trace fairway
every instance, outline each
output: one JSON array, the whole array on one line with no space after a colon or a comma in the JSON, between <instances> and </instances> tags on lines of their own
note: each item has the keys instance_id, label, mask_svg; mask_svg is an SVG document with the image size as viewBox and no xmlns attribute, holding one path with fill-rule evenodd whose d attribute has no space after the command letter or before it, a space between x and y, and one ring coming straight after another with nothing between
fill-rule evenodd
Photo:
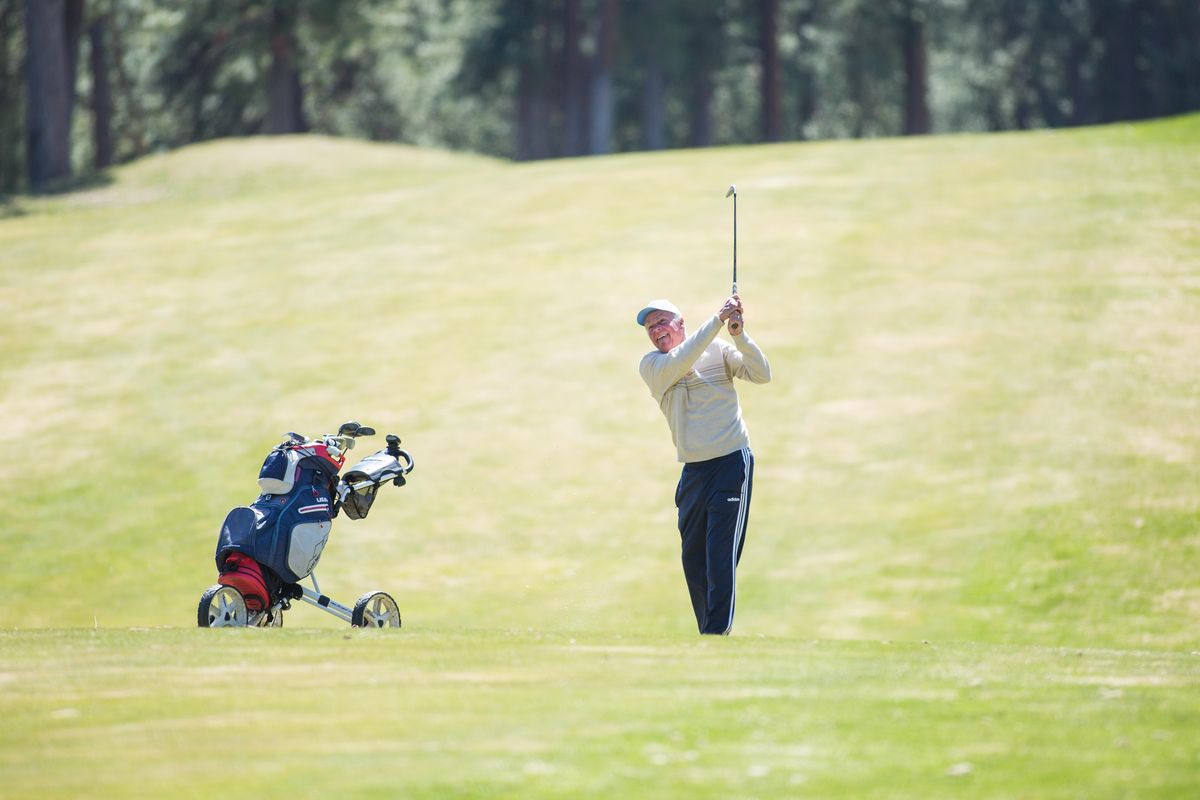
<instances>
[{"instance_id":1,"label":"fairway","mask_svg":"<svg viewBox=\"0 0 1200 800\"><path fill-rule=\"evenodd\" d=\"M215 637L206 631L135 630L0 634L5 654L5 796L212 797L226 793L232 780L244 796L513 797L1016 797L1185 797L1195 788L1198 658L1187 654L950 644L838 642L751 637L712 641L674 635L557 635L473 629L384 636L377 632L239 631Z\"/></svg>"},{"instance_id":2,"label":"fairway","mask_svg":"<svg viewBox=\"0 0 1200 800\"><path fill-rule=\"evenodd\" d=\"M222 140L140 160L75 193L14 201L0 219L0 475L0 687L0 797L212 797L229 790L235 764L238 792L306 797L1183 797L1200 792L1200 372L1200 115L1148 123L1050 132L737 147L514 164L462 154L312 137ZM738 184L738 279L749 331L772 362L771 384L738 386L758 465L732 638L698 640L684 587L671 498L679 472L665 423L636 371L648 343L632 317L649 297L671 297L693 325L717 309L730 283L730 183ZM286 431L325 434L350 418L379 429L351 459L398 433L417 464L405 488L385 487L366 521L338 519L317 571L323 591L344 603L379 588L399 600L404 630L356 631L308 606L288 612L283 631L196 631L196 601L216 577L212 548L226 511L254 500L261 459Z\"/></svg>"}]
</instances>

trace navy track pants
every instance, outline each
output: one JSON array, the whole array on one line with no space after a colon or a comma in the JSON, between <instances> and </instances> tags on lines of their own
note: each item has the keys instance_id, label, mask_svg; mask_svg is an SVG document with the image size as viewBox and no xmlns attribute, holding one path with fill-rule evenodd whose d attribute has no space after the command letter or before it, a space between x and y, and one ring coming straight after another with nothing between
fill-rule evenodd
<instances>
[{"instance_id":1,"label":"navy track pants","mask_svg":"<svg viewBox=\"0 0 1200 800\"><path fill-rule=\"evenodd\" d=\"M754 458L748 447L705 462L685 463L675 496L682 549L681 559L688 590L700 633L726 635L732 628L736 598L736 569L743 547L751 498Z\"/></svg>"}]
</instances>

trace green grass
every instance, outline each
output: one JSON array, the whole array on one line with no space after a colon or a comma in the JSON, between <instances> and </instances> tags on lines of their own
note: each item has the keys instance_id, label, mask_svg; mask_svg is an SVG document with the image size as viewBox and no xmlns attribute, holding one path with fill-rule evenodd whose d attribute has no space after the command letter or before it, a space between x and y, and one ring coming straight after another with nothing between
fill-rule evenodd
<instances>
[{"instance_id":1,"label":"green grass","mask_svg":"<svg viewBox=\"0 0 1200 800\"><path fill-rule=\"evenodd\" d=\"M7 683L0 707L7 719L0 755L11 796L211 797L229 794L275 797L792 797L1183 797L1195 790L1197 749L1192 723L1200 711L1200 659L1181 653L948 644L850 642L751 637L701 641L685 635L549 634L465 628L451 631L416 630L391 637L374 632L246 631L220 636L185 630L79 631L0 635Z\"/></svg>"},{"instance_id":2,"label":"green grass","mask_svg":"<svg viewBox=\"0 0 1200 800\"><path fill-rule=\"evenodd\" d=\"M66 196L20 200L0 224L0 518L0 707L4 719L0 796L215 795L233 758L253 786L307 796L1179 796L1200 784L1195 738L1200 632L1200 115L1151 123L1042 133L776 145L516 164L460 155L308 137L213 142L116 169L109 184ZM717 308L729 284L730 212L725 186L739 184L739 277L750 331L771 359L775 381L740 391L759 467L732 639L698 642L680 572L671 498L678 472L665 423L635 371L648 342L630 318L646 298L668 295L696 322ZM318 571L324 591L345 602L378 587L399 599L407 628L393 635L354 633L308 606L290 612L285 630L227 635L191 630L199 593L216 578L211 553L223 514L255 497L255 470L283 431L326 432L349 417L401 435L418 462L408 487L382 495L367 521L338 521Z\"/></svg>"}]
</instances>

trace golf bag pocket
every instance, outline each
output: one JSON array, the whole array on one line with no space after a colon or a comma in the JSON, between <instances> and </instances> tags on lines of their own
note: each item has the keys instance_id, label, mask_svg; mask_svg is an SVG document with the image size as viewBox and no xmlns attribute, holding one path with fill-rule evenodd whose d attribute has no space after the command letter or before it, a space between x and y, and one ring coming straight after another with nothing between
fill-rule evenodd
<instances>
[{"instance_id":1,"label":"golf bag pocket","mask_svg":"<svg viewBox=\"0 0 1200 800\"><path fill-rule=\"evenodd\" d=\"M298 450L291 449L275 448L266 458L260 470L258 484L262 493L276 495L285 495L290 493L295 485L300 466L302 456Z\"/></svg>"},{"instance_id":2,"label":"golf bag pocket","mask_svg":"<svg viewBox=\"0 0 1200 800\"><path fill-rule=\"evenodd\" d=\"M230 511L223 524L219 536L215 556L218 572L222 569L229 554L239 552L254 557L257 514L252 508L240 507Z\"/></svg>"},{"instance_id":3,"label":"golf bag pocket","mask_svg":"<svg viewBox=\"0 0 1200 800\"><path fill-rule=\"evenodd\" d=\"M310 574L318 562L329 535L332 523L327 519L323 521L302 523L293 527L290 533L290 540L287 555L288 569L296 575L298 580Z\"/></svg>"},{"instance_id":4,"label":"golf bag pocket","mask_svg":"<svg viewBox=\"0 0 1200 800\"><path fill-rule=\"evenodd\" d=\"M220 567L219 584L236 588L246 601L247 608L252 611L262 610L270 605L271 592L261 569L256 561L243 553L231 552Z\"/></svg>"},{"instance_id":5,"label":"golf bag pocket","mask_svg":"<svg viewBox=\"0 0 1200 800\"><path fill-rule=\"evenodd\" d=\"M350 484L343 483L338 486L338 492L342 499L341 507L350 519L361 519L367 516L376 496L378 484L370 483L357 489L353 489Z\"/></svg>"},{"instance_id":6,"label":"golf bag pocket","mask_svg":"<svg viewBox=\"0 0 1200 800\"><path fill-rule=\"evenodd\" d=\"M331 503L326 491L316 486L297 487L290 495L262 495L251 507L256 519L252 554L256 561L268 568L286 582L297 582L308 575L314 569L331 529Z\"/></svg>"}]
</instances>

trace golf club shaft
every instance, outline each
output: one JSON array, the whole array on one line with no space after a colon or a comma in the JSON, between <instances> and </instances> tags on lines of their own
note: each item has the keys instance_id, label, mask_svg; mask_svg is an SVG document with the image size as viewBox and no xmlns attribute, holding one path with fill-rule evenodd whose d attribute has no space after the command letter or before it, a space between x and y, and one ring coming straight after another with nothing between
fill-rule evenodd
<instances>
[{"instance_id":1,"label":"golf club shaft","mask_svg":"<svg viewBox=\"0 0 1200 800\"><path fill-rule=\"evenodd\" d=\"M737 195L735 189L733 197L733 274L732 293L736 294L738 290L737 287Z\"/></svg>"},{"instance_id":2,"label":"golf club shaft","mask_svg":"<svg viewBox=\"0 0 1200 800\"><path fill-rule=\"evenodd\" d=\"M732 195L733 199L733 273L732 294L736 295L738 292L737 269L737 198L736 185L731 185L728 190L726 196ZM729 324L729 332L735 334L741 329L741 319L740 314L736 313L730 317Z\"/></svg>"}]
</instances>

